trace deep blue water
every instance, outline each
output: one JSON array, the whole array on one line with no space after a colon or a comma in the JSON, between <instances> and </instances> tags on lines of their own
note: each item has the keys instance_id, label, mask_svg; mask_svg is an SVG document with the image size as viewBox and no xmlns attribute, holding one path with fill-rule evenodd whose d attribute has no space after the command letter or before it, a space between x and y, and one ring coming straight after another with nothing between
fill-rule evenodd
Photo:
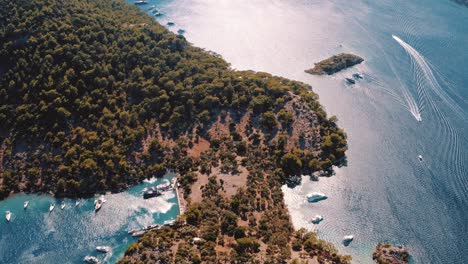
<instances>
[{"instance_id":1,"label":"deep blue water","mask_svg":"<svg viewBox=\"0 0 468 264\"><path fill-rule=\"evenodd\" d=\"M378 242L391 242L409 247L414 263L468 263L468 160L466 150L468 145L468 8L446 0L331 0L165 0L151 2L142 9L155 5L164 15L157 18L163 25L172 20L176 25L169 28L175 32L180 28L186 29L185 37L196 45L219 53L237 69L250 69L268 72L311 84L329 114L338 116L340 126L345 129L349 137L348 166L336 170L336 176L313 182L305 177L302 185L294 189L284 188L285 197L296 228L303 227L316 230L320 237L332 241L343 253L352 254L355 263L371 263L372 250ZM366 59L363 64L332 76L312 76L303 72L316 62L339 52L357 53ZM312 190L326 193L329 199L310 205L303 197ZM344 78L358 72L365 77L354 85L347 85ZM309 219L316 214L324 215L324 220L317 226L310 224ZM353 234L355 239L347 248L341 244L342 236ZM421 163L417 155L422 155L424 159Z\"/></svg>"},{"instance_id":2,"label":"deep blue water","mask_svg":"<svg viewBox=\"0 0 468 264\"><path fill-rule=\"evenodd\" d=\"M122 257L126 249L135 239L128 234L128 230L143 227L153 223L161 224L165 221L175 219L179 213L175 192L168 192L159 197L146 200L142 198L143 189L173 178L173 174L168 174L164 178L156 180L154 179L133 187L125 192L117 194L109 194L105 196L107 201L97 213L94 212L94 199L82 199L79 206L75 207L75 200L69 199L56 199L47 195L15 195L5 200L0 202L0 210L2 214L0 224L0 263L83 263L83 258L87 255L95 255L105 263L114 263ZM113 251L108 254L102 254L95 251L95 246L111 246ZM13 213L11 222L6 222L4 214L7 209ZM56 204L55 210L49 214L49 206L52 202ZM23 203L26 199L30 201L28 208L23 210ZM63 200L67 205L63 210L60 206Z\"/></svg>"}]
</instances>

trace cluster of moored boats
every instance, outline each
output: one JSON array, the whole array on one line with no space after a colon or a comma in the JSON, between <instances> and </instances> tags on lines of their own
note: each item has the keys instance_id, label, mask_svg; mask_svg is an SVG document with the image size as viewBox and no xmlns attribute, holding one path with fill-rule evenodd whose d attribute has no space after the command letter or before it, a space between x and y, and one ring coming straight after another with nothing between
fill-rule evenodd
<instances>
[{"instance_id":1,"label":"cluster of moored boats","mask_svg":"<svg viewBox=\"0 0 468 264\"><path fill-rule=\"evenodd\" d=\"M324 200L328 198L325 194L318 192L312 192L308 194L307 194L306 198L309 203L313 203L318 202L322 200ZM315 224L319 224L324 219L323 216L317 214L311 219L311 223ZM348 235L343 237L343 244L345 245L349 245L354 238L352 235Z\"/></svg>"},{"instance_id":2,"label":"cluster of moored boats","mask_svg":"<svg viewBox=\"0 0 468 264\"><path fill-rule=\"evenodd\" d=\"M91 256L86 256L83 260L84 262L92 264L99 264L101 263L99 259L97 257ZM95 250L101 253L106 253L106 254L112 251L112 248L109 246L97 246Z\"/></svg>"},{"instance_id":3,"label":"cluster of moored boats","mask_svg":"<svg viewBox=\"0 0 468 264\"><path fill-rule=\"evenodd\" d=\"M99 198L94 201L95 212L99 211L104 203L106 202L104 195L101 195ZM12 221L11 220L12 215L11 211L6 211L6 215L5 217L8 222ZM49 207L49 213L51 213L55 210L56 204L52 203L51 203ZM23 208L26 209L28 208L30 202L29 201L25 201L23 205ZM62 210L66 208L67 204L63 201L60 206L60 207ZM81 202L82 201L78 200L75 203L75 207L79 206Z\"/></svg>"},{"instance_id":4,"label":"cluster of moored boats","mask_svg":"<svg viewBox=\"0 0 468 264\"><path fill-rule=\"evenodd\" d=\"M154 187L149 187L145 192L144 190L143 197L145 199L147 199L159 196L163 194L164 192L171 191L177 187L177 178L173 178L171 182L168 182L160 184Z\"/></svg>"}]
</instances>

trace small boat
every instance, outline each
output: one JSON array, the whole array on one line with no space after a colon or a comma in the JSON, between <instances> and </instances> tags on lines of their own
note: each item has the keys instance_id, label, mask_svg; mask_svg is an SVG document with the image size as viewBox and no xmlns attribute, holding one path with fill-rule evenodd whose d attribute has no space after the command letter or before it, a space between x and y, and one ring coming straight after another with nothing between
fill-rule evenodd
<instances>
[{"instance_id":1,"label":"small boat","mask_svg":"<svg viewBox=\"0 0 468 264\"><path fill-rule=\"evenodd\" d=\"M357 80L358 79L363 79L363 76L361 74L357 73L356 73L352 75L353 78Z\"/></svg>"},{"instance_id":2,"label":"small boat","mask_svg":"<svg viewBox=\"0 0 468 264\"><path fill-rule=\"evenodd\" d=\"M111 247L107 246L97 246L96 249L98 252L107 253L111 251L112 249Z\"/></svg>"},{"instance_id":3,"label":"small boat","mask_svg":"<svg viewBox=\"0 0 468 264\"><path fill-rule=\"evenodd\" d=\"M165 222L164 220L163 226L172 226L175 222L175 220L166 220Z\"/></svg>"},{"instance_id":4,"label":"small boat","mask_svg":"<svg viewBox=\"0 0 468 264\"><path fill-rule=\"evenodd\" d=\"M104 195L101 195L98 199L94 201L95 209L96 212L100 210L102 206L106 201Z\"/></svg>"},{"instance_id":5,"label":"small boat","mask_svg":"<svg viewBox=\"0 0 468 264\"><path fill-rule=\"evenodd\" d=\"M80 201L79 200L75 202L75 207L79 206L80 205Z\"/></svg>"},{"instance_id":6,"label":"small boat","mask_svg":"<svg viewBox=\"0 0 468 264\"><path fill-rule=\"evenodd\" d=\"M83 259L84 261L84 262L92 264L97 264L101 263L96 257L92 256L87 256Z\"/></svg>"},{"instance_id":7,"label":"small boat","mask_svg":"<svg viewBox=\"0 0 468 264\"><path fill-rule=\"evenodd\" d=\"M52 212L54 210L55 206L56 205L52 203L51 205L50 203L49 212Z\"/></svg>"},{"instance_id":8,"label":"small boat","mask_svg":"<svg viewBox=\"0 0 468 264\"><path fill-rule=\"evenodd\" d=\"M185 30L184 29L180 29L176 32L180 35L181 35L185 33Z\"/></svg>"},{"instance_id":9,"label":"small boat","mask_svg":"<svg viewBox=\"0 0 468 264\"><path fill-rule=\"evenodd\" d=\"M348 244L352 241L353 241L354 237L351 235L346 235L348 236L344 236L343 239L343 243Z\"/></svg>"},{"instance_id":10,"label":"small boat","mask_svg":"<svg viewBox=\"0 0 468 264\"><path fill-rule=\"evenodd\" d=\"M133 237L140 237L144 235L146 231L144 230L140 230L131 234Z\"/></svg>"},{"instance_id":11,"label":"small boat","mask_svg":"<svg viewBox=\"0 0 468 264\"><path fill-rule=\"evenodd\" d=\"M28 207L29 203L29 201L25 201L24 204L24 209L26 209Z\"/></svg>"},{"instance_id":12,"label":"small boat","mask_svg":"<svg viewBox=\"0 0 468 264\"><path fill-rule=\"evenodd\" d=\"M138 0L133 3L136 5L144 5L148 3L148 1L144 0Z\"/></svg>"},{"instance_id":13,"label":"small boat","mask_svg":"<svg viewBox=\"0 0 468 264\"><path fill-rule=\"evenodd\" d=\"M143 197L144 199L148 199L153 197L157 197L157 196L161 195L161 193L153 188L151 187L149 188L148 189L148 190L144 192Z\"/></svg>"},{"instance_id":14,"label":"small boat","mask_svg":"<svg viewBox=\"0 0 468 264\"><path fill-rule=\"evenodd\" d=\"M6 219L9 223L10 222L12 213L10 211L6 211Z\"/></svg>"},{"instance_id":15,"label":"small boat","mask_svg":"<svg viewBox=\"0 0 468 264\"><path fill-rule=\"evenodd\" d=\"M311 222L314 224L319 224L323 219L324 218L320 215L317 215L315 216L311 219Z\"/></svg>"},{"instance_id":16,"label":"small boat","mask_svg":"<svg viewBox=\"0 0 468 264\"><path fill-rule=\"evenodd\" d=\"M102 206L103 202L99 199L98 199L94 201L95 210L96 212L100 210Z\"/></svg>"},{"instance_id":17,"label":"small boat","mask_svg":"<svg viewBox=\"0 0 468 264\"><path fill-rule=\"evenodd\" d=\"M159 225L157 224L153 224L151 225L147 226L143 229L147 231L148 231L159 228Z\"/></svg>"},{"instance_id":18,"label":"small boat","mask_svg":"<svg viewBox=\"0 0 468 264\"><path fill-rule=\"evenodd\" d=\"M327 197L325 194L317 192L312 192L307 195L307 198L308 202L317 202L328 198Z\"/></svg>"},{"instance_id":19,"label":"small boat","mask_svg":"<svg viewBox=\"0 0 468 264\"><path fill-rule=\"evenodd\" d=\"M176 24L173 22L168 22L167 25L169 26L173 26Z\"/></svg>"},{"instance_id":20,"label":"small boat","mask_svg":"<svg viewBox=\"0 0 468 264\"><path fill-rule=\"evenodd\" d=\"M423 161L423 156L421 155L418 156L419 161Z\"/></svg>"},{"instance_id":21,"label":"small boat","mask_svg":"<svg viewBox=\"0 0 468 264\"><path fill-rule=\"evenodd\" d=\"M163 192L168 191L171 189L171 184L169 182L165 182L167 183L160 184L156 186L157 191Z\"/></svg>"},{"instance_id":22,"label":"small boat","mask_svg":"<svg viewBox=\"0 0 468 264\"><path fill-rule=\"evenodd\" d=\"M143 230L141 229L131 229L133 230L129 230L128 233L128 234L132 234Z\"/></svg>"},{"instance_id":23,"label":"small boat","mask_svg":"<svg viewBox=\"0 0 468 264\"><path fill-rule=\"evenodd\" d=\"M158 11L159 12L154 13L155 16L158 17L163 15L163 13L162 13Z\"/></svg>"},{"instance_id":24,"label":"small boat","mask_svg":"<svg viewBox=\"0 0 468 264\"><path fill-rule=\"evenodd\" d=\"M65 202L62 202L61 205L61 209L63 210L66 206Z\"/></svg>"},{"instance_id":25,"label":"small boat","mask_svg":"<svg viewBox=\"0 0 468 264\"><path fill-rule=\"evenodd\" d=\"M355 84L356 83L355 80L354 80L350 78L345 78L345 80L346 80L348 84Z\"/></svg>"}]
</instances>

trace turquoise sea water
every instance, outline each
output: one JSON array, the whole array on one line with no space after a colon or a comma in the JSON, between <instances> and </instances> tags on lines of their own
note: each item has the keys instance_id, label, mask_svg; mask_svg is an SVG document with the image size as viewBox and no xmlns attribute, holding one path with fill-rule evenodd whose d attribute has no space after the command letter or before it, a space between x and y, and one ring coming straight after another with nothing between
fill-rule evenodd
<instances>
[{"instance_id":1,"label":"turquoise sea water","mask_svg":"<svg viewBox=\"0 0 468 264\"><path fill-rule=\"evenodd\" d=\"M30 195L22 194L13 196L4 201L0 201L0 211L2 215L0 223L0 263L61 263L83 263L83 258L87 255L97 256L103 263L114 263L122 257L126 249L135 239L128 234L128 230L139 228L155 223L161 224L165 221L175 219L179 213L175 191L168 192L161 196L146 200L142 198L143 190L149 186L153 186L171 179L175 175L169 174L160 180L152 179L131 188L124 193L106 195L106 201L99 212L95 213L93 203L95 198L80 200L80 205L76 207L73 199L56 199L47 195ZM95 251L96 246L112 246L112 252L104 254ZM6 222L4 213L7 209L13 213L11 222ZM26 199L30 201L28 208L23 210L23 204ZM54 211L49 213L50 202L56 204ZM67 206L63 209L59 208L63 200Z\"/></svg>"},{"instance_id":2,"label":"turquoise sea water","mask_svg":"<svg viewBox=\"0 0 468 264\"><path fill-rule=\"evenodd\" d=\"M468 263L468 160L466 150L468 146L468 8L446 0L252 0L164 0L150 2L143 10L155 5L164 15L156 18L163 24L172 21L176 25L169 28L175 32L180 28L185 29L184 36L193 44L221 54L235 69L263 71L309 83L320 96L320 100L329 114L338 116L340 126L345 129L349 137L348 166L336 170L336 176L313 182L305 176L302 185L293 189L283 188L294 226L315 229L321 237L336 244L343 253L352 254L355 263L371 263L372 250L379 241L401 244L409 248L414 263ZM331 76L312 76L303 72L316 62L339 52L356 53L366 59L363 64ZM313 204L305 202L305 195L311 191L321 191L328 195L329 199ZM344 78L359 72L365 77L354 85L347 85ZM324 220L317 226L310 224L309 219L316 214L323 214ZM347 248L341 244L343 235L353 234L355 239ZM417 155L422 155L424 160L420 162Z\"/></svg>"}]
</instances>

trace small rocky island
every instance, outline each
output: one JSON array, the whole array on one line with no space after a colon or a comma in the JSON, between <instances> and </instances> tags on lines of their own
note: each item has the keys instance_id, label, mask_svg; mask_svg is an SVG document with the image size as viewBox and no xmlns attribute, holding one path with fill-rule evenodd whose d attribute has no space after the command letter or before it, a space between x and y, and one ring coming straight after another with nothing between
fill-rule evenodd
<instances>
[{"instance_id":1,"label":"small rocky island","mask_svg":"<svg viewBox=\"0 0 468 264\"><path fill-rule=\"evenodd\" d=\"M373 254L373 259L376 263L383 264L405 264L409 263L409 255L408 251L401 246L391 246L393 245L379 243L376 247L376 249Z\"/></svg>"},{"instance_id":2,"label":"small rocky island","mask_svg":"<svg viewBox=\"0 0 468 264\"><path fill-rule=\"evenodd\" d=\"M304 71L307 73L315 75L322 75L326 74L331 75L337 72L347 68L351 67L364 61L364 59L356 55L344 53L340 53L342 54L335 55L327 59L321 61L315 64L314 68Z\"/></svg>"}]
</instances>

